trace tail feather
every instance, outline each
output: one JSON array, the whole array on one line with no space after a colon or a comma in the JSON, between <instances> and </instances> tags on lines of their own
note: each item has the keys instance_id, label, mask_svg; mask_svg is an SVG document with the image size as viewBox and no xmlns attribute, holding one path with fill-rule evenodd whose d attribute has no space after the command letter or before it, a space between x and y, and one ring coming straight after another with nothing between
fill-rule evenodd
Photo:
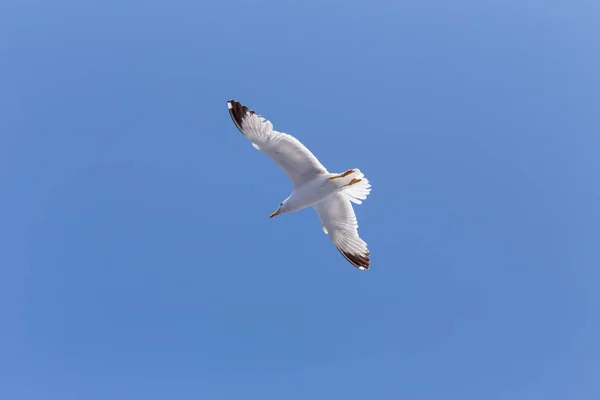
<instances>
[{"instance_id":1,"label":"tail feather","mask_svg":"<svg viewBox=\"0 0 600 400\"><path fill-rule=\"evenodd\" d=\"M356 204L361 204L363 200L365 200L371 191L371 186L369 181L359 169L352 169L354 170L349 170L342 174L334 175L333 178L339 186L343 194L352 202Z\"/></svg>"}]
</instances>

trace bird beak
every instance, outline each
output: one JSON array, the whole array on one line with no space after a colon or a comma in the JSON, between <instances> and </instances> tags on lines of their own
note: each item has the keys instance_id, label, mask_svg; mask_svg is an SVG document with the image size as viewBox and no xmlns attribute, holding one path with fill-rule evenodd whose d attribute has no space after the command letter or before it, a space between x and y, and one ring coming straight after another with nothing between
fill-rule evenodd
<instances>
[{"instance_id":1,"label":"bird beak","mask_svg":"<svg viewBox=\"0 0 600 400\"><path fill-rule=\"evenodd\" d=\"M272 218L276 216L280 213L281 207L278 208L278 209L271 214L270 214L269 218Z\"/></svg>"}]
</instances>

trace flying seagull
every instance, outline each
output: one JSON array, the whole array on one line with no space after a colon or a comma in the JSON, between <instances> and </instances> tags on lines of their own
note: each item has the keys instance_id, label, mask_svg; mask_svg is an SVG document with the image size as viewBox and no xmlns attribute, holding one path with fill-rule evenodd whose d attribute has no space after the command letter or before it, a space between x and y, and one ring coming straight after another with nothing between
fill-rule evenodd
<instances>
[{"instance_id":1,"label":"flying seagull","mask_svg":"<svg viewBox=\"0 0 600 400\"><path fill-rule=\"evenodd\" d=\"M367 270L370 265L370 254L365 243L358 234L358 223L351 203L360 204L366 199L371 190L371 185L358 168L350 169L342 173L330 173L302 143L291 135L274 130L271 122L233 99L227 102L230 115L236 126L257 150L264 152L280 166L292 182L294 189L290 196L281 202L278 208L268 217L294 212L312 206L319 216L323 230L327 234L341 254L353 265L361 270Z\"/></svg>"}]
</instances>

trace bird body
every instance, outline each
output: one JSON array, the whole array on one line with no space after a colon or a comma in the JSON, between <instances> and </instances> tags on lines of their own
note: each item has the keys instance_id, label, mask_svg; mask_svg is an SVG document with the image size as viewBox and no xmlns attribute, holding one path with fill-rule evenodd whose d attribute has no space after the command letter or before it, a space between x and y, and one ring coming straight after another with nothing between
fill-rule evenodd
<instances>
[{"instance_id":1,"label":"bird body","mask_svg":"<svg viewBox=\"0 0 600 400\"><path fill-rule=\"evenodd\" d=\"M341 191L350 190L350 187L361 182L357 176L362 175L358 169L346 171L347 175L327 173L317 175L313 179L302 184L294 189L292 193L285 201L285 213L297 211L317 204L334 194Z\"/></svg>"},{"instance_id":2,"label":"bird body","mask_svg":"<svg viewBox=\"0 0 600 400\"><path fill-rule=\"evenodd\" d=\"M329 196L339 190L335 182L329 179L329 173L318 175L313 179L294 188L290 196L284 200L285 206L285 213L295 212L314 205L324 200Z\"/></svg>"},{"instance_id":3,"label":"bird body","mask_svg":"<svg viewBox=\"0 0 600 400\"><path fill-rule=\"evenodd\" d=\"M271 122L234 100L229 100L228 105L230 116L237 127L257 150L264 152L279 165L290 179L294 187L292 192L269 217L294 212L312 206L319 216L323 230L330 238L340 253L352 264L360 270L367 270L370 266L370 254L365 243L358 234L358 223L351 203L360 204L366 199L371 190L370 182L359 169L351 169L341 173L330 173L310 151L299 141L291 135L274 130Z\"/></svg>"}]
</instances>

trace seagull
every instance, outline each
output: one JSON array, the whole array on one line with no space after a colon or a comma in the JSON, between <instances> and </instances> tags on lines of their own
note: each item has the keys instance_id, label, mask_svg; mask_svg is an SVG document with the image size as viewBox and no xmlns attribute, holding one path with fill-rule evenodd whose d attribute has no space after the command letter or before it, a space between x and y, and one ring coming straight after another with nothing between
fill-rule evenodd
<instances>
[{"instance_id":1,"label":"seagull","mask_svg":"<svg viewBox=\"0 0 600 400\"><path fill-rule=\"evenodd\" d=\"M254 147L274 160L283 170L293 184L293 191L268 218L290 213L312 206L319 216L322 228L345 259L360 270L367 270L370 266L370 255L366 242L358 235L358 223L351 203L360 204L366 199L371 190L371 185L359 169L349 169L342 173L330 173L312 153L297 139L291 135L274 130L271 122L247 107L234 100L229 100L227 104L230 115L235 125Z\"/></svg>"}]
</instances>

